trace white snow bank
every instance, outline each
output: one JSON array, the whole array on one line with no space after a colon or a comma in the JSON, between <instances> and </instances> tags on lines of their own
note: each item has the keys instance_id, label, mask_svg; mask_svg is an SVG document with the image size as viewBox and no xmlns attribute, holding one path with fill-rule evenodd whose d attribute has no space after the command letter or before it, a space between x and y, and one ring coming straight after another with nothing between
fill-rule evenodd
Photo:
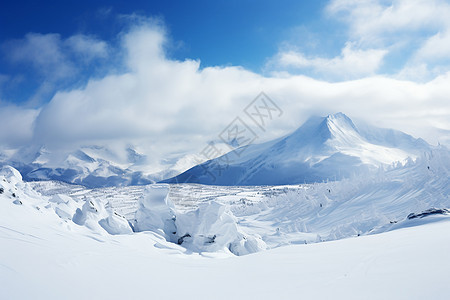
<instances>
[{"instance_id":1,"label":"white snow bank","mask_svg":"<svg viewBox=\"0 0 450 300\"><path fill-rule=\"evenodd\" d=\"M83 225L94 231L100 231L103 229L110 234L128 234L132 233L132 230L126 219L112 211L109 207L107 208L104 202L99 200L91 199L87 199L84 203L82 207L77 209L73 217L73 222L79 225Z\"/></svg>"},{"instance_id":2,"label":"white snow bank","mask_svg":"<svg viewBox=\"0 0 450 300\"><path fill-rule=\"evenodd\" d=\"M5 166L0 169L0 177L2 176L7 181L12 184L17 184L17 183L22 181L22 177L19 171L14 168L10 166Z\"/></svg>"},{"instance_id":3,"label":"white snow bank","mask_svg":"<svg viewBox=\"0 0 450 300\"><path fill-rule=\"evenodd\" d=\"M136 213L135 223L134 225L135 231L154 231L164 236L168 241L175 242L178 240L176 233L177 231L175 223L176 215L174 210L174 206L168 197L169 189L169 184L155 184L147 187L144 191L143 195L139 200L138 209Z\"/></svg>"},{"instance_id":4,"label":"white snow bank","mask_svg":"<svg viewBox=\"0 0 450 300\"><path fill-rule=\"evenodd\" d=\"M117 213L113 212L112 214L110 213L107 217L100 220L99 221L99 225L104 229L110 234L114 235L121 234L130 234L133 232L128 222L124 217L117 214Z\"/></svg>"},{"instance_id":5,"label":"white snow bank","mask_svg":"<svg viewBox=\"0 0 450 300\"><path fill-rule=\"evenodd\" d=\"M55 194L49 199L50 203L50 204L54 209L56 214L62 219L67 220L71 220L74 215L77 208L76 202L70 197L66 195L60 194Z\"/></svg>"},{"instance_id":6,"label":"white snow bank","mask_svg":"<svg viewBox=\"0 0 450 300\"><path fill-rule=\"evenodd\" d=\"M187 212L177 211L169 197L169 185L165 184L155 184L149 186L145 189L144 194L139 201L139 206L136 213L135 226L135 231L151 231L159 233L166 237L167 240L181 245L189 250L196 252L226 252L230 251L236 255L243 255L256 252L267 247L259 236L249 236L238 227L237 220L226 206L217 202L213 201L201 204L196 210Z\"/></svg>"},{"instance_id":7,"label":"white snow bank","mask_svg":"<svg viewBox=\"0 0 450 300\"><path fill-rule=\"evenodd\" d=\"M196 299L344 299L448 299L448 271L450 267L450 220L412 228L406 228L382 234L316 244L292 245L251 255L222 258L204 257L196 254L184 255L175 248L169 249L154 246L158 240L156 235L143 233L131 235L102 236L101 241L86 236L79 225L72 231L36 214L16 223L18 217L23 217L22 207L14 206L9 207L0 201L0 234L1 240L0 263L0 299ZM172 243L160 241L165 247Z\"/></svg>"},{"instance_id":8,"label":"white snow bank","mask_svg":"<svg viewBox=\"0 0 450 300\"><path fill-rule=\"evenodd\" d=\"M36 192L27 184L22 181L22 177L19 171L14 168L10 166L4 166L0 168L0 196L3 198L9 199L13 204L18 205L22 205L32 199L39 199L40 195ZM38 200L36 204L42 204Z\"/></svg>"},{"instance_id":9,"label":"white snow bank","mask_svg":"<svg viewBox=\"0 0 450 300\"><path fill-rule=\"evenodd\" d=\"M34 213L44 213L57 216L62 221L66 223L71 222L89 228L93 233L106 234L125 234L132 233L131 227L126 219L116 214L105 199L88 199L78 202L71 197L63 194L56 194L50 197L43 196L32 189L28 183L22 181L22 176L17 170L10 166L6 166L0 169L0 196L10 200L12 204L18 205L22 205L29 209Z\"/></svg>"},{"instance_id":10,"label":"white snow bank","mask_svg":"<svg viewBox=\"0 0 450 300\"><path fill-rule=\"evenodd\" d=\"M237 220L226 206L214 201L201 204L197 210L182 214L178 214L176 220L179 238L178 243L187 248L193 251L200 252L215 252L228 250L236 255L244 255L256 252L266 248L265 244L260 237L247 235L237 224Z\"/></svg>"},{"instance_id":11,"label":"white snow bank","mask_svg":"<svg viewBox=\"0 0 450 300\"><path fill-rule=\"evenodd\" d=\"M59 204L63 203L66 204L72 201L73 199L69 196L62 194L54 194L49 200L49 201L54 203Z\"/></svg>"}]
</instances>

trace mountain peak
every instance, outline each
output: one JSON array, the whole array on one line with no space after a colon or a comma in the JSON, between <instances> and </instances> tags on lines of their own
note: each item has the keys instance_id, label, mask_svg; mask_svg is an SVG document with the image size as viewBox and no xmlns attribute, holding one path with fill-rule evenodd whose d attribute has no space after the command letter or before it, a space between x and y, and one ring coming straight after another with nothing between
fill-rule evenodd
<instances>
[{"instance_id":1,"label":"mountain peak","mask_svg":"<svg viewBox=\"0 0 450 300\"><path fill-rule=\"evenodd\" d=\"M337 119L342 118L349 119L348 116L341 112L339 112L332 114L328 114L326 118L329 119Z\"/></svg>"},{"instance_id":2,"label":"mountain peak","mask_svg":"<svg viewBox=\"0 0 450 300\"><path fill-rule=\"evenodd\" d=\"M403 161L408 157L416 157L422 151L429 148L425 145L419 150L415 139L405 134L378 129L358 129L350 118L341 112L321 117L316 116L308 119L304 124L291 134L276 140L257 145L250 145L244 154L217 171L217 167L225 158L218 158L194 167L175 177L164 182L193 182L205 184L226 185L260 185L293 184L305 182L316 182L329 179L338 180L377 169L383 165L388 165L398 161Z\"/></svg>"},{"instance_id":3,"label":"mountain peak","mask_svg":"<svg viewBox=\"0 0 450 300\"><path fill-rule=\"evenodd\" d=\"M339 112L334 114L330 114L325 117L314 116L309 118L305 123L294 132L291 136L298 140L310 140L308 141L316 140L320 143L323 143L328 140L335 139L345 140L350 137L354 138L359 135L359 131L354 124L351 119L342 112Z\"/></svg>"},{"instance_id":4,"label":"mountain peak","mask_svg":"<svg viewBox=\"0 0 450 300\"><path fill-rule=\"evenodd\" d=\"M333 129L331 128L351 129L355 131L358 131L356 127L352 121L348 116L341 112L340 112L333 114L329 114L325 119L327 124L330 129L331 130Z\"/></svg>"}]
</instances>

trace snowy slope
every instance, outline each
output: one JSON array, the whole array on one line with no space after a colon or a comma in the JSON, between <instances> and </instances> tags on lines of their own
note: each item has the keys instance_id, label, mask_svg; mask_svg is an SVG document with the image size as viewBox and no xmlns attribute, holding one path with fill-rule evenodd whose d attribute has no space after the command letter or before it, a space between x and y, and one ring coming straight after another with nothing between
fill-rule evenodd
<instances>
[{"instance_id":1,"label":"snowy slope","mask_svg":"<svg viewBox=\"0 0 450 300\"><path fill-rule=\"evenodd\" d=\"M218 258L204 257L195 254L185 255L176 250L154 247L159 240L151 234L140 234L133 236L114 236L102 238L79 235L62 235L62 231L50 228L42 230L15 225L11 233L0 227L0 233L8 238L1 242L5 250L0 253L0 279L2 283L0 298L7 299L213 299L295 299L299 297L313 299L447 299L450 240L442 237L450 235L450 222L446 221L419 227L408 228L384 234L310 245L295 245L241 257Z\"/></svg>"},{"instance_id":2,"label":"snowy slope","mask_svg":"<svg viewBox=\"0 0 450 300\"><path fill-rule=\"evenodd\" d=\"M289 244L308 243L339 239L387 231L394 227L409 221L407 217L412 213L418 214L432 208L450 208L450 152L443 147L404 165L400 165L392 169L361 177L334 182L280 186L252 186L228 187L187 184L171 185L166 202L174 203L174 207L167 205L166 211L172 210L177 219L174 224L180 228L186 228L186 223L199 225L209 220L203 220L201 216L208 212L208 205L211 201L225 206L224 213L216 214L221 208L209 210L217 218L233 218L238 231L257 240L258 249L273 248ZM48 196L64 193L81 202L86 197L105 199L119 214L125 216L130 223L135 224L139 203L146 191L146 187L128 187L97 189L91 189L52 182L32 182L34 189ZM167 240L176 241L188 232L179 232L171 237L169 230L162 231ZM198 245L193 245L192 251L209 251L207 247L199 250ZM203 235L211 237L218 232L204 232ZM188 248L190 244L182 244Z\"/></svg>"},{"instance_id":3,"label":"snowy slope","mask_svg":"<svg viewBox=\"0 0 450 300\"><path fill-rule=\"evenodd\" d=\"M160 184L98 188L91 188L54 181L23 182L20 172L11 167L0 168L0 299L121 299L125 298L186 299L295 299L301 297L312 299L447 299L448 272L450 261L450 151L443 146L420 154L416 159L338 181L276 186L221 186L190 184ZM319 126L324 120L314 119L292 135L264 145L255 146L252 153L273 148L284 140L284 145L293 145L310 133L318 143L305 145L299 156L311 149L311 154L335 151L360 155L367 166L382 161L372 155L373 145L387 149L383 158L396 157L398 149L407 153L426 146L406 135L374 128L358 129L342 115L326 117L326 126ZM86 152L73 155L73 161L96 162L95 154ZM286 146L284 153L295 157L296 152ZM311 133L315 127L324 131ZM360 148L347 147L359 143ZM42 151L41 162L46 154Z\"/></svg>"},{"instance_id":4,"label":"snowy slope","mask_svg":"<svg viewBox=\"0 0 450 300\"><path fill-rule=\"evenodd\" d=\"M373 177L339 183L321 183L309 185L270 187L238 187L228 188L185 184L176 186L132 187L92 189L53 182L24 183L15 169L5 168L0 171L0 244L0 299L123 299L138 298L173 299L178 297L186 299L294 299L300 297L312 299L447 299L448 271L450 264L450 217L445 209L450 207L449 188L450 156L445 148L413 163L380 173ZM208 245L199 253L195 247L211 243L198 239L209 230L216 230L216 234L227 233L227 237L240 233L250 237L260 237L270 247L282 247L245 256L235 256L225 248L206 252ZM146 218L152 214L162 220L180 221L178 230L188 229L194 240L187 245L170 242L165 234L164 225ZM116 213L131 207L127 218L151 221L148 230L131 233L127 222ZM444 209L438 214L420 214L432 207ZM319 236L318 243L303 244L307 238ZM319 240L348 237L328 243ZM351 231L342 225L349 224Z\"/></svg>"},{"instance_id":5,"label":"snowy slope","mask_svg":"<svg viewBox=\"0 0 450 300\"><path fill-rule=\"evenodd\" d=\"M285 137L259 145L251 145L244 149L240 149L192 168L180 175L165 181L170 183L187 182L222 185L271 185L319 182L326 180L338 180L358 174L363 174L382 166L386 166L396 162L404 162L408 157L415 158L424 152L430 150L430 146L424 141L394 130L377 128L362 124L360 131L347 116L341 113L325 117L312 117L293 133Z\"/></svg>"}]
</instances>

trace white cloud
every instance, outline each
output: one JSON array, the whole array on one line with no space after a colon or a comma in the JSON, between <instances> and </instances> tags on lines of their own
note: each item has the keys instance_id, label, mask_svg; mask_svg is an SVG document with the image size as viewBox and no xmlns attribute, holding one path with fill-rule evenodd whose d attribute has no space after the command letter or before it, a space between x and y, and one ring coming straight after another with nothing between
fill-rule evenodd
<instances>
[{"instance_id":1,"label":"white cloud","mask_svg":"<svg viewBox=\"0 0 450 300\"><path fill-rule=\"evenodd\" d=\"M442 61L442 59L450 59L450 27L449 31L439 32L427 39L423 45L418 49L413 58L414 60L425 61L431 61L435 62L438 61Z\"/></svg>"},{"instance_id":2,"label":"white cloud","mask_svg":"<svg viewBox=\"0 0 450 300\"><path fill-rule=\"evenodd\" d=\"M28 89L37 83L38 87L30 92L28 96L27 103L35 105L47 101L54 93L59 88L64 88L74 81L78 83L85 74L84 72L92 74L92 70L103 70L97 66L105 62L105 58L109 56L109 49L106 42L99 40L94 37L80 34L74 35L66 39L62 39L60 35L55 33L46 34L34 33L27 33L23 39L12 40L4 43L2 47L10 64L23 66L25 71L10 78L7 84L13 84L20 79L26 83L22 84ZM32 84L27 86L27 82Z\"/></svg>"},{"instance_id":3,"label":"white cloud","mask_svg":"<svg viewBox=\"0 0 450 300\"><path fill-rule=\"evenodd\" d=\"M72 51L79 55L88 62L95 58L105 58L108 54L108 50L107 43L90 36L79 34L70 37L63 43L68 46Z\"/></svg>"},{"instance_id":4,"label":"white cloud","mask_svg":"<svg viewBox=\"0 0 450 300\"><path fill-rule=\"evenodd\" d=\"M123 64L129 68L126 72L108 75L99 79L91 79L84 88L58 92L48 104L44 105L36 118L29 112L18 134L16 127L21 121L2 121L4 132L10 132L3 138L8 139L22 135L22 140L28 138L34 122L33 142L51 144L111 144L115 143L143 145L142 149L155 164L167 158L179 157L181 153L197 153L202 150L208 140L217 139L218 134L237 116L244 116L242 110L260 91L265 91L284 111L283 116L270 124L265 133L257 129L261 141L277 137L293 130L312 114L324 115L341 111L353 118L364 119L379 126L396 128L417 136L421 136L434 143L438 140L449 140L450 126L448 119L450 112L450 101L448 101L450 72L425 83L421 83L378 76L340 82L328 82L304 76L265 77L239 67L216 67L200 68L200 62L191 60L179 61L168 59L165 55L164 44L167 39L164 29L158 26L146 24L135 28L122 36ZM346 67L351 61L350 57L358 50L349 50L347 54L343 53L339 63ZM315 65L326 64L319 60Z\"/></svg>"},{"instance_id":5,"label":"white cloud","mask_svg":"<svg viewBox=\"0 0 450 300\"><path fill-rule=\"evenodd\" d=\"M398 75L399 78L405 78L415 80L428 80L440 74L444 74L450 70L450 65L447 61L443 66L442 59L450 60L450 2L443 0L394 0L390 1L378 0L363 1L351 0L332 0L325 9L329 16L337 18L349 26L349 39L365 47L380 47L389 49L402 60L404 64Z\"/></svg>"},{"instance_id":6,"label":"white cloud","mask_svg":"<svg viewBox=\"0 0 450 300\"><path fill-rule=\"evenodd\" d=\"M167 59L164 54L165 33L160 27L142 26L123 36L123 46L126 53L126 64L131 69L127 73L107 76L99 80L91 80L85 88L56 94L50 103L44 107L36 121L36 136L43 141L62 141L112 139L148 139L155 143L162 141L188 140L195 137L202 141L213 138L262 90L272 96L286 112L284 117L273 129L273 136L294 129L311 113L323 114L341 111L379 123L384 126L395 126L417 135L432 130L427 120L444 118L433 110L448 111L450 105L446 99L450 89L441 78L424 84L381 77L374 77L337 83L329 83L303 76L265 77L238 67L212 67L200 69L198 61L178 61ZM353 60L349 58L353 52L344 53L340 61L334 62L333 68L353 66L357 68L362 57ZM326 69L326 63L319 60ZM171 148L167 144L160 147Z\"/></svg>"},{"instance_id":7,"label":"white cloud","mask_svg":"<svg viewBox=\"0 0 450 300\"><path fill-rule=\"evenodd\" d=\"M46 34L34 33L29 33L22 39L7 42L4 47L11 62L16 63L31 64L37 72L44 76L45 80L53 82L62 79L76 75L80 71L81 65L89 63L93 58L105 58L107 55L107 45L104 41L98 40L93 37L80 34L74 35L66 39L62 39L60 35L55 33Z\"/></svg>"},{"instance_id":8,"label":"white cloud","mask_svg":"<svg viewBox=\"0 0 450 300\"><path fill-rule=\"evenodd\" d=\"M414 32L426 29L434 29L446 27L450 24L449 15L450 11L450 7L449 3L443 0L394 0L390 1L380 0L370 0L366 1L350 0L333 0L326 6L326 12L331 15L339 18L350 25L350 31L354 38L370 42L374 42L388 38L397 37L400 32Z\"/></svg>"},{"instance_id":9,"label":"white cloud","mask_svg":"<svg viewBox=\"0 0 450 300\"><path fill-rule=\"evenodd\" d=\"M35 119L39 113L39 109L31 109L19 107L11 105L3 105L0 102L0 145L9 147L13 146L22 145L28 142L32 139L33 133L33 123Z\"/></svg>"},{"instance_id":10,"label":"white cloud","mask_svg":"<svg viewBox=\"0 0 450 300\"><path fill-rule=\"evenodd\" d=\"M354 78L359 78L364 76L373 75L379 68L387 51L380 49L370 49L364 50L355 48L351 43L347 43L339 56L333 58L311 57L306 57L303 53L291 50L278 53L268 64L276 68L295 69L308 69L312 70L314 74L317 74L326 79L331 78L342 80Z\"/></svg>"},{"instance_id":11,"label":"white cloud","mask_svg":"<svg viewBox=\"0 0 450 300\"><path fill-rule=\"evenodd\" d=\"M69 76L74 73L75 67L61 48L61 40L59 34L50 34L28 33L23 40L17 40L7 43L8 55L12 62L21 63L31 63L36 70L52 80Z\"/></svg>"},{"instance_id":12,"label":"white cloud","mask_svg":"<svg viewBox=\"0 0 450 300\"><path fill-rule=\"evenodd\" d=\"M251 100L260 90L255 86L260 76L236 67L199 69L199 62L190 60L182 61L167 60L163 51L165 39L164 29L157 26L142 26L134 29L123 37L122 43L126 61L129 71L122 74L107 76L99 80L91 80L85 88L66 92L58 92L44 108L36 121L36 139L44 142L55 141L63 142L72 141L80 142L113 139L147 139L152 142L160 141L161 147L170 148L175 144L174 140L192 140L192 136L214 135L214 130L218 133L235 114L245 107L245 101ZM171 145L165 145L162 141L170 133ZM188 141L184 146L190 146Z\"/></svg>"}]
</instances>

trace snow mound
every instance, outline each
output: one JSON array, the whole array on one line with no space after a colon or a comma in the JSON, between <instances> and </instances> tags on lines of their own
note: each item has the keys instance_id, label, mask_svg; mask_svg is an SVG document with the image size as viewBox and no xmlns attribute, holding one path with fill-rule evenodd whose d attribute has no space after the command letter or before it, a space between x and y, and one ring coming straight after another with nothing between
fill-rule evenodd
<instances>
[{"instance_id":1,"label":"snow mound","mask_svg":"<svg viewBox=\"0 0 450 300\"><path fill-rule=\"evenodd\" d=\"M75 213L77 208L76 202L70 197L66 195L60 194L56 194L51 197L49 201L50 201L54 209L56 214L62 219L67 220L71 220Z\"/></svg>"},{"instance_id":2,"label":"snow mound","mask_svg":"<svg viewBox=\"0 0 450 300\"><path fill-rule=\"evenodd\" d=\"M92 199L87 199L84 203L82 207L77 209L73 217L73 222L79 225L83 225L94 231L100 231L103 229L110 234L129 234L133 232L127 220L123 217L114 212L101 201L96 200Z\"/></svg>"},{"instance_id":3,"label":"snow mound","mask_svg":"<svg viewBox=\"0 0 450 300\"><path fill-rule=\"evenodd\" d=\"M39 195L28 185L22 181L22 177L19 171L14 168L10 166L4 166L0 168L0 196L3 198L9 199L13 204L20 205L24 204L24 202L29 202L30 199L39 198Z\"/></svg>"},{"instance_id":4,"label":"snow mound","mask_svg":"<svg viewBox=\"0 0 450 300\"><path fill-rule=\"evenodd\" d=\"M91 230L93 234L128 234L133 232L127 220L114 212L106 199L86 199L83 201L77 201L71 197L63 194L56 194L49 197L44 196L35 191L28 183L22 181L22 176L17 170L10 166L6 166L0 169L0 197L3 201L7 199L13 204L23 206L28 212L37 213L44 213L65 223L84 226Z\"/></svg>"},{"instance_id":5,"label":"snow mound","mask_svg":"<svg viewBox=\"0 0 450 300\"><path fill-rule=\"evenodd\" d=\"M70 197L66 195L62 194L54 194L49 201L55 203L59 204L63 203L66 204L72 201L73 199Z\"/></svg>"},{"instance_id":6,"label":"snow mound","mask_svg":"<svg viewBox=\"0 0 450 300\"><path fill-rule=\"evenodd\" d=\"M22 181L22 177L19 171L14 168L10 166L4 166L0 171L0 176L2 176L9 182L13 184L15 184Z\"/></svg>"},{"instance_id":7,"label":"snow mound","mask_svg":"<svg viewBox=\"0 0 450 300\"><path fill-rule=\"evenodd\" d=\"M177 232L175 223L176 217L173 204L168 197L169 189L169 185L165 184L155 184L147 187L144 191L143 195L139 200L138 209L136 213L135 223L134 225L135 231L154 231L164 236L168 241L175 242L177 241L176 231Z\"/></svg>"},{"instance_id":8,"label":"snow mound","mask_svg":"<svg viewBox=\"0 0 450 300\"><path fill-rule=\"evenodd\" d=\"M122 216L121 216L114 212L114 213L110 214L105 218L104 218L99 221L99 225L104 229L110 234L112 235L125 234L130 234L133 232L127 220Z\"/></svg>"},{"instance_id":9,"label":"snow mound","mask_svg":"<svg viewBox=\"0 0 450 300\"><path fill-rule=\"evenodd\" d=\"M236 255L244 255L256 252L266 248L265 244L260 237L247 235L237 226L237 220L228 208L224 205L214 201L201 204L198 209L184 214L179 214L176 219L176 223L180 237L178 243L190 250L197 252L215 252L228 250Z\"/></svg>"},{"instance_id":10,"label":"snow mound","mask_svg":"<svg viewBox=\"0 0 450 300\"><path fill-rule=\"evenodd\" d=\"M203 203L195 210L186 212L177 211L169 197L170 186L166 184L155 184L149 186L145 189L144 194L140 199L134 225L135 231L152 231L161 234L169 241L181 245L187 249L194 252L230 252L236 255L243 255L256 252L266 248L265 243L257 236L248 236L239 227L236 219L228 208L224 205L214 201Z\"/></svg>"}]
</instances>

